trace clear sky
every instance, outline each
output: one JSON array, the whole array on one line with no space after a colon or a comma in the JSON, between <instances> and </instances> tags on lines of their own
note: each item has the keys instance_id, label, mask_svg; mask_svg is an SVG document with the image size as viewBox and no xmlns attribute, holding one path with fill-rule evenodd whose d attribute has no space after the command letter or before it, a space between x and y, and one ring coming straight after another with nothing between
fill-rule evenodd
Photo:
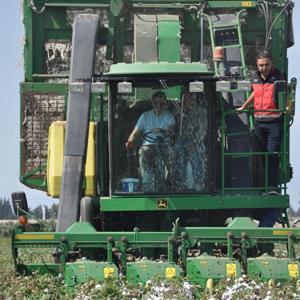
<instances>
[{"instance_id":1,"label":"clear sky","mask_svg":"<svg viewBox=\"0 0 300 300\"><path fill-rule=\"evenodd\" d=\"M44 193L27 188L18 182L19 171L19 84L23 78L22 52L23 30L21 13L19 0L6 0L0 11L0 38L1 42L0 53L0 64L1 68L0 77L0 82L1 90L0 97L1 101L0 120L0 197L10 197L11 192L24 190L26 192L30 207L34 207L40 204L44 204L51 205L55 200L44 195ZM298 155L300 152L300 116L296 106L296 118L291 130L291 160L294 170L294 177L289 184L289 193L291 197L291 203L294 208L298 208L300 199L300 158ZM295 77L299 79L300 69L300 3L296 3L294 17L294 30L296 45L289 49L289 77ZM297 90L300 98L300 81Z\"/></svg>"}]
</instances>

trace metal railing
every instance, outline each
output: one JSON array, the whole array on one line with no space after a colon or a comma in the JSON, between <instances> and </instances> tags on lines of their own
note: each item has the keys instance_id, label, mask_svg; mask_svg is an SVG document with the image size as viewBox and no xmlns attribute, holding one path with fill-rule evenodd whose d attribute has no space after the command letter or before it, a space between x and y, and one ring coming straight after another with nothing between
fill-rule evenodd
<instances>
[{"instance_id":1,"label":"metal railing","mask_svg":"<svg viewBox=\"0 0 300 300\"><path fill-rule=\"evenodd\" d=\"M241 112L242 113L249 113L251 114L255 112L282 112L283 118L283 127L281 143L281 152L264 152L252 151L253 146L250 142L250 151L234 152L230 152L226 150L226 141L227 137L226 126L226 117L229 115L238 113L234 110L228 110L222 113L221 132L221 191L224 196L226 191L238 191L245 190L251 192L267 192L274 190L274 186L268 186L269 176L268 172L269 162L269 157L272 155L276 155L279 157L278 188L276 186L276 190L281 193L285 195L287 194L287 182L289 178L287 173L289 162L289 158L288 143L289 139L288 132L288 120L287 115L284 110L254 110L248 109ZM255 186L245 187L241 186L235 187L228 187L225 182L226 172L227 167L226 164L226 157L241 158L251 157L249 158L260 157L264 160L263 166L264 172L264 184L260 186ZM255 175L251 166L249 175L252 179L256 175L260 176L259 172ZM250 138L251 132L251 127L248 133ZM253 162L251 162L252 167Z\"/></svg>"}]
</instances>

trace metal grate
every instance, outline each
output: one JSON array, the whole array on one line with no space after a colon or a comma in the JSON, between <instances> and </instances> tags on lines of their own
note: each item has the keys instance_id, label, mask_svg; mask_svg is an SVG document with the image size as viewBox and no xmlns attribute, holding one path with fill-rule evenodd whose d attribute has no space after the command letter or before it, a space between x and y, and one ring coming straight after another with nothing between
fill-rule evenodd
<instances>
[{"instance_id":1,"label":"metal grate","mask_svg":"<svg viewBox=\"0 0 300 300\"><path fill-rule=\"evenodd\" d=\"M69 75L70 69L70 65L71 51L72 47L70 42L45 42L46 60L46 74L52 74ZM95 66L95 74L101 74L108 71L113 61L106 59L107 46L98 44L96 45ZM132 52L131 46L126 46L124 53L126 62L131 62ZM61 79L57 80L52 80L52 82L61 82ZM66 80L62 81L65 82Z\"/></svg>"},{"instance_id":2,"label":"metal grate","mask_svg":"<svg viewBox=\"0 0 300 300\"><path fill-rule=\"evenodd\" d=\"M30 173L38 177L46 178L46 171L45 167L47 162L48 132L49 127L53 121L60 120L64 120L65 112L65 101L63 95L40 93L24 93L22 96L22 129L21 133L22 149L22 175Z\"/></svg>"}]
</instances>

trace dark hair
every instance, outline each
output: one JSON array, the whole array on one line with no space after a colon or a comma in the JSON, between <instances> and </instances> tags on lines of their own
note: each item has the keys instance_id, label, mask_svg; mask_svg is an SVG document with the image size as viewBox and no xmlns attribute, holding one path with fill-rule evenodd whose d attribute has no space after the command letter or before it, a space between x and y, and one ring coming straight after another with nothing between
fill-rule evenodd
<instances>
[{"instance_id":1,"label":"dark hair","mask_svg":"<svg viewBox=\"0 0 300 300\"><path fill-rule=\"evenodd\" d=\"M166 100L166 94L165 93L161 91L159 91L155 92L152 96L152 100L155 98L164 98L162 99Z\"/></svg>"},{"instance_id":2,"label":"dark hair","mask_svg":"<svg viewBox=\"0 0 300 300\"><path fill-rule=\"evenodd\" d=\"M271 60L272 60L272 56L271 55L268 51L264 50L264 51L259 52L257 56L256 55L256 60L267 58Z\"/></svg>"}]
</instances>

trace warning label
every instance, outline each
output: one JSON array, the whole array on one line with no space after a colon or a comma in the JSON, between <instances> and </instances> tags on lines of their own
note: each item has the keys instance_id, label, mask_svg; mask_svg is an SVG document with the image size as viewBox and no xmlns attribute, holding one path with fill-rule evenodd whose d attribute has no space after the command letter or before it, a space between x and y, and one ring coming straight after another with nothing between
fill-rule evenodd
<instances>
[{"instance_id":1,"label":"warning label","mask_svg":"<svg viewBox=\"0 0 300 300\"><path fill-rule=\"evenodd\" d=\"M165 270L166 278L172 278L176 276L176 269L172 267L167 267Z\"/></svg>"},{"instance_id":2,"label":"warning label","mask_svg":"<svg viewBox=\"0 0 300 300\"><path fill-rule=\"evenodd\" d=\"M108 278L113 276L114 270L112 267L105 267L104 270L104 278Z\"/></svg>"},{"instance_id":3,"label":"warning label","mask_svg":"<svg viewBox=\"0 0 300 300\"><path fill-rule=\"evenodd\" d=\"M227 276L232 277L236 277L236 264L226 264L226 272Z\"/></svg>"},{"instance_id":4,"label":"warning label","mask_svg":"<svg viewBox=\"0 0 300 300\"><path fill-rule=\"evenodd\" d=\"M288 268L289 276L293 278L299 277L298 276L298 265L296 264L288 264Z\"/></svg>"}]
</instances>

